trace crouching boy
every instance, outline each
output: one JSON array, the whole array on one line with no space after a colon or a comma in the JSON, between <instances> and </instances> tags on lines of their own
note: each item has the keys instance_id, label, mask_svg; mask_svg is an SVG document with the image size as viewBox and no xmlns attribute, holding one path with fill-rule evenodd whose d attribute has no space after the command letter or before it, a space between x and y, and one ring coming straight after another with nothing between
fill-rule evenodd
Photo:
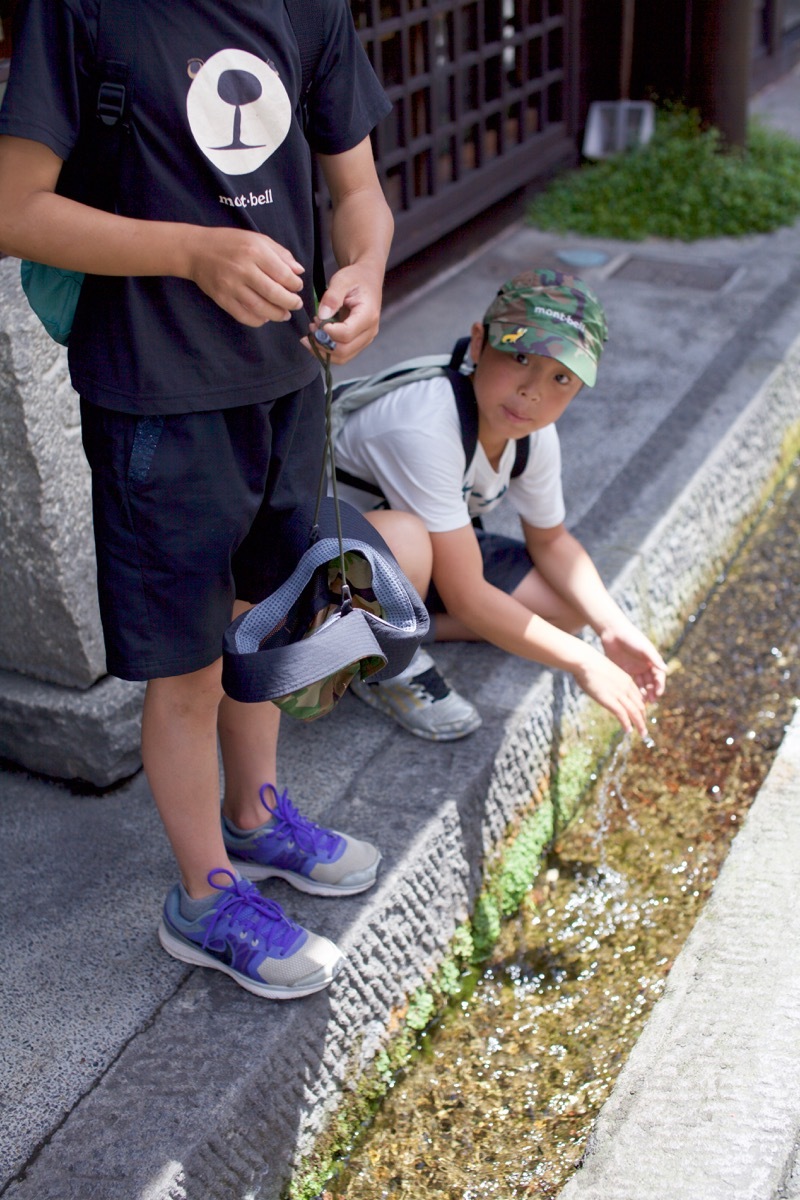
<instances>
[{"instance_id":1,"label":"crouching boy","mask_svg":"<svg viewBox=\"0 0 800 1200\"><path fill-rule=\"evenodd\" d=\"M624 729L645 733L645 703L663 694L666 667L660 654L614 602L586 551L566 528L557 421L584 384L593 388L608 326L597 297L583 281L551 270L533 270L506 281L470 336L471 379L477 413L477 443L469 462L452 382L446 375L405 384L350 413L337 439L336 457L342 495L357 506L379 530L430 607L434 641L485 640L509 652L570 673L582 688L617 718ZM480 725L480 713L442 678L426 649L421 649L403 675L383 683L360 682L352 688L363 701L390 714L411 733L434 740L455 740ZM522 541L487 532L473 523L507 497L521 518ZM587 624L598 634L603 653L575 635Z\"/></svg>"}]
</instances>

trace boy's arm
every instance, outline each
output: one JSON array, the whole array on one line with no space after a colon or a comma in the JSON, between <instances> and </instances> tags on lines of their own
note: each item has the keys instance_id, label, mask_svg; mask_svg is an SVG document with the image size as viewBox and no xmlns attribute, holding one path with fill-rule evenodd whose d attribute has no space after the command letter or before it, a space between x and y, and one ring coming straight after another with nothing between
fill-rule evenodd
<instances>
[{"instance_id":1,"label":"boy's arm","mask_svg":"<svg viewBox=\"0 0 800 1200\"><path fill-rule=\"evenodd\" d=\"M54 192L63 161L43 143L4 135L0 139L0 250L8 254L86 273L122 276L175 276L192 280L228 313L243 324L256 327L270 320L288 320L291 312L301 307L302 267L287 250L267 236L248 230L133 219L107 213L59 196Z\"/></svg>"},{"instance_id":2,"label":"boy's arm","mask_svg":"<svg viewBox=\"0 0 800 1200\"><path fill-rule=\"evenodd\" d=\"M449 613L461 621L483 639L519 656L572 674L579 686L615 716L626 731L635 728L644 736L646 732L644 699L633 678L624 670L592 647L533 613L521 603L492 585L484 578L482 556L473 528L467 526L445 533L432 533L434 583Z\"/></svg>"},{"instance_id":3,"label":"boy's arm","mask_svg":"<svg viewBox=\"0 0 800 1200\"><path fill-rule=\"evenodd\" d=\"M342 154L318 156L333 203L331 239L338 267L320 301L318 317L324 320L344 309L344 319L326 324L326 331L338 346L331 359L338 364L348 361L373 340L378 331L384 274L393 232L393 218L377 176L369 137ZM312 322L312 331L318 327L319 320Z\"/></svg>"},{"instance_id":4,"label":"boy's arm","mask_svg":"<svg viewBox=\"0 0 800 1200\"><path fill-rule=\"evenodd\" d=\"M632 677L649 701L655 700L663 694L666 675L666 665L655 647L635 626L611 597L589 555L579 541L570 534L563 524L550 529L537 529L522 522L526 544L537 569L547 582L583 616L585 621L600 637L605 654Z\"/></svg>"}]
</instances>

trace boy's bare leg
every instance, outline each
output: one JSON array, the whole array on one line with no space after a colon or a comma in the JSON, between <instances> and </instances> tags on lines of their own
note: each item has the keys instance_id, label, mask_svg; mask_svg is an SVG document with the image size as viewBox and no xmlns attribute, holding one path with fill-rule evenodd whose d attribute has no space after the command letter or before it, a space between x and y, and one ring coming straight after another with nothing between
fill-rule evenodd
<instances>
[{"instance_id":1,"label":"boy's bare leg","mask_svg":"<svg viewBox=\"0 0 800 1200\"><path fill-rule=\"evenodd\" d=\"M270 702L240 703L225 695L219 707L218 722L219 743L222 752L225 780L224 813L233 824L244 830L253 829L263 824L267 815L260 800L260 788L266 782L277 784L277 745L281 711Z\"/></svg>"},{"instance_id":2,"label":"boy's bare leg","mask_svg":"<svg viewBox=\"0 0 800 1200\"><path fill-rule=\"evenodd\" d=\"M277 748L280 720L280 710L270 702L241 703L223 694L218 710L217 729L224 770L224 813L233 824L244 830L257 828L264 823L266 814L260 800L260 789L267 781L277 786ZM234 619L253 606L247 602L236 599L233 608Z\"/></svg>"},{"instance_id":3,"label":"boy's bare leg","mask_svg":"<svg viewBox=\"0 0 800 1200\"><path fill-rule=\"evenodd\" d=\"M220 660L206 668L186 675L150 680L146 689L142 725L142 750L145 773L180 869L182 880L190 896L197 899L214 891L206 880L210 870L229 867L228 856L221 837L217 720L222 693Z\"/></svg>"},{"instance_id":4,"label":"boy's bare leg","mask_svg":"<svg viewBox=\"0 0 800 1200\"><path fill-rule=\"evenodd\" d=\"M383 537L404 572L422 597L426 596L431 581L433 558L430 537L423 523L415 515L393 510L377 510L365 514L366 518ZM530 610L564 631L577 633L585 623L580 614L553 589L534 568L523 579L511 595ZM436 613L434 620L435 642L483 640L460 621L447 613Z\"/></svg>"},{"instance_id":5,"label":"boy's bare leg","mask_svg":"<svg viewBox=\"0 0 800 1200\"><path fill-rule=\"evenodd\" d=\"M396 510L375 510L364 515L383 538L406 576L424 600L430 585L433 561L430 537L423 523L416 515Z\"/></svg>"},{"instance_id":6,"label":"boy's bare leg","mask_svg":"<svg viewBox=\"0 0 800 1200\"><path fill-rule=\"evenodd\" d=\"M511 595L531 611L566 632L577 633L585 623L579 613L567 602L533 568L523 579ZM435 616L435 638L436 642L457 641L481 641L467 626L447 613L442 613Z\"/></svg>"}]
</instances>

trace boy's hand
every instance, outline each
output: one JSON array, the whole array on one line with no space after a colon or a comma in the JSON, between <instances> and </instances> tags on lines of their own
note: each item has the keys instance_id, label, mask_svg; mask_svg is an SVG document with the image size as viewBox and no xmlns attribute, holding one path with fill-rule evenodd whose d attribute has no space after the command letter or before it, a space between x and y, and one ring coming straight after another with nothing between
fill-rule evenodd
<instances>
[{"instance_id":1,"label":"boy's hand","mask_svg":"<svg viewBox=\"0 0 800 1200\"><path fill-rule=\"evenodd\" d=\"M381 284L375 281L377 277L357 265L339 269L332 278L322 298L317 315L310 325L310 336L324 324L324 331L335 344L336 349L330 352L332 362L342 364L353 358L372 341L378 332L381 306ZM337 320L327 321L335 315Z\"/></svg>"},{"instance_id":2,"label":"boy's hand","mask_svg":"<svg viewBox=\"0 0 800 1200\"><path fill-rule=\"evenodd\" d=\"M572 672L576 681L583 690L612 714L619 722L626 733L635 728L644 738L647 734L645 702L642 693L631 675L602 654L586 646L587 655L583 662Z\"/></svg>"},{"instance_id":3,"label":"boy's hand","mask_svg":"<svg viewBox=\"0 0 800 1200\"><path fill-rule=\"evenodd\" d=\"M259 327L269 321L287 321L292 313L302 308L301 296L303 267L286 248L265 235L242 229L193 227L188 276L227 313L246 326Z\"/></svg>"},{"instance_id":4,"label":"boy's hand","mask_svg":"<svg viewBox=\"0 0 800 1200\"><path fill-rule=\"evenodd\" d=\"M637 685L646 701L651 702L662 696L665 688L667 665L651 642L632 625L628 629L604 631L601 638L605 655L630 675Z\"/></svg>"}]
</instances>

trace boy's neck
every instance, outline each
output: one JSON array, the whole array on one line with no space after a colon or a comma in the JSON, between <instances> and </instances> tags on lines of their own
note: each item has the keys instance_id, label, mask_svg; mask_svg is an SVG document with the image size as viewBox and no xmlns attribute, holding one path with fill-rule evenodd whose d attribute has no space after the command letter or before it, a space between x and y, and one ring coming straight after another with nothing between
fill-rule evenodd
<instances>
[{"instance_id":1,"label":"boy's neck","mask_svg":"<svg viewBox=\"0 0 800 1200\"><path fill-rule=\"evenodd\" d=\"M487 459L494 470L498 470L500 460L509 440L496 435L492 436L488 431L481 427L483 423L479 420L478 442L482 447Z\"/></svg>"}]
</instances>

